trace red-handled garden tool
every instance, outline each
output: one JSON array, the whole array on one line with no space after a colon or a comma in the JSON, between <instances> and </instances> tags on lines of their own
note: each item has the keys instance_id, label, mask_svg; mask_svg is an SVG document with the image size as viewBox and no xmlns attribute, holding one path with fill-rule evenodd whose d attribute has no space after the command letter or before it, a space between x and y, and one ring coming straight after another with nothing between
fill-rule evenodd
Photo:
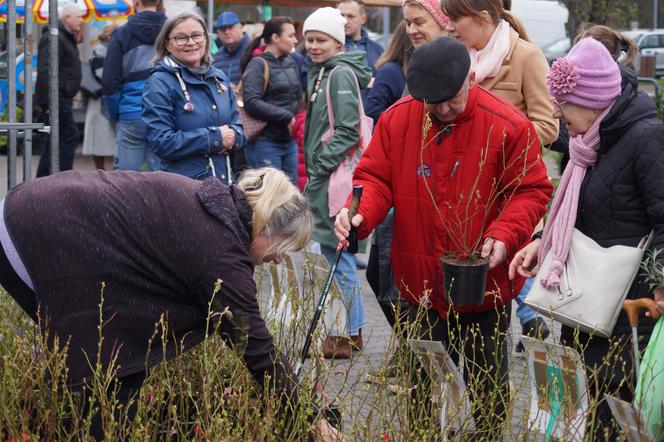
<instances>
[{"instance_id":1,"label":"red-handled garden tool","mask_svg":"<svg viewBox=\"0 0 664 442\"><path fill-rule=\"evenodd\" d=\"M341 240L337 246L336 253L323 286L323 290L319 299L315 313L309 328L300 358L295 369L296 375L299 376L304 363L308 355L312 343L313 335L319 321L328 298L330 289L334 275L343 250L343 243ZM351 204L348 213L349 223L357 212L364 187L358 185L353 187ZM349 253L356 253L358 248L358 244L356 232L351 222L351 231L348 238L349 245L347 249Z\"/></svg>"},{"instance_id":2,"label":"red-handled garden tool","mask_svg":"<svg viewBox=\"0 0 664 442\"><path fill-rule=\"evenodd\" d=\"M635 368L635 376L638 380L638 374L640 373L639 356L638 335L639 315L640 311L644 309L649 311L652 318L655 319L659 319L660 315L659 311L657 310L655 301L650 298L640 298L635 300L628 299L624 301L623 308L627 314L632 332L632 336L633 352Z\"/></svg>"}]
</instances>

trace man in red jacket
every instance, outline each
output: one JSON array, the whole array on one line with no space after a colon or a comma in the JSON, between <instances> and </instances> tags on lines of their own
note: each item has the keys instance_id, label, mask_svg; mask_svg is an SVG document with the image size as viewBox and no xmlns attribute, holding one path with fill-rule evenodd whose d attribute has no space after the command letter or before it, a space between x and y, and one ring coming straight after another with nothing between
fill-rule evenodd
<instances>
[{"instance_id":1,"label":"man in red jacket","mask_svg":"<svg viewBox=\"0 0 664 442\"><path fill-rule=\"evenodd\" d=\"M391 257L394 281L413 311L424 306L426 313L421 337L443 341L455 360L459 356L455 349L464 348L466 373L472 380L474 371L494 374L491 378L482 380L480 388L470 388L478 394L500 393L503 398L490 410L473 409L477 425L499 424L504 416L503 401L508 401L507 352L504 338L508 330L511 303L524 281L509 282L508 273L509 258L529 241L534 228L544 214L553 189L542 160L539 142L531 122L516 108L476 84L467 50L464 45L453 38L443 37L417 48L412 56L407 75L407 85L411 94L397 102L381 116L369 147L355 172L353 184L365 186L358 214L351 220L361 238L367 237L393 206L395 215ZM481 255L489 259L489 271L483 304L460 307L449 306L443 288L443 277L439 257L445 253L457 253L460 241L469 244L476 241ZM346 238L350 227L347 210L343 209L336 218L335 231L339 239ZM450 344L450 340L461 336L465 341ZM492 204L490 195L499 195Z\"/></svg>"}]
</instances>

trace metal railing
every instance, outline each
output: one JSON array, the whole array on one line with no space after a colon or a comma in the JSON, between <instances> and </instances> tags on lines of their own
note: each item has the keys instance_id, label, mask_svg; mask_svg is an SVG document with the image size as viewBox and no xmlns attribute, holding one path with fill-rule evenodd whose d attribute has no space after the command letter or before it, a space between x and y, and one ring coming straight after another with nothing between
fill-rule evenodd
<instances>
[{"instance_id":1,"label":"metal railing","mask_svg":"<svg viewBox=\"0 0 664 442\"><path fill-rule=\"evenodd\" d=\"M32 18L33 0L25 0L25 18L22 42L24 58L24 103L23 122L17 121L17 85L16 66L17 50L16 43L17 19L16 0L11 0L7 2L8 9L7 22L8 40L7 38L8 72L7 122L0 122L0 133L8 133L7 156L7 190L17 185L17 156L18 134L23 132L23 180L27 182L32 176L32 147L34 131L50 132L51 171L55 172L59 170L59 147L58 138L59 102L58 93L59 89L58 68L58 7L57 0L49 0L49 126L33 122L33 100L32 61L33 47L37 41L34 37L34 28Z\"/></svg>"}]
</instances>

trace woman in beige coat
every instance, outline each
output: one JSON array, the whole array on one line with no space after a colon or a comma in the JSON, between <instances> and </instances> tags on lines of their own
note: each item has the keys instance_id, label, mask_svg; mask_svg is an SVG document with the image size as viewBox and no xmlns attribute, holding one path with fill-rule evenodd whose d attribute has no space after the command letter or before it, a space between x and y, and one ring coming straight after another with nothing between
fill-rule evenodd
<instances>
[{"instance_id":1,"label":"woman in beige coat","mask_svg":"<svg viewBox=\"0 0 664 442\"><path fill-rule=\"evenodd\" d=\"M522 23L508 11L504 10L501 0L443 0L442 5L445 13L449 18L447 29L450 35L459 39L468 47L478 83L485 88L519 108L532 122L542 145L547 146L557 139L558 133L558 121L551 116L553 110L546 87L545 77L548 72L548 63L539 48L530 42Z\"/></svg>"}]
</instances>

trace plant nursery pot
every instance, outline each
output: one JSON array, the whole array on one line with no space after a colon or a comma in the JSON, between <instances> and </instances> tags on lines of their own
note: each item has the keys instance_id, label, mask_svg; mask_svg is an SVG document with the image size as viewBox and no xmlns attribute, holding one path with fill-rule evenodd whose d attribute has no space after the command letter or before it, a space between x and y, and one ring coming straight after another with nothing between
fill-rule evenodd
<instances>
[{"instance_id":1,"label":"plant nursery pot","mask_svg":"<svg viewBox=\"0 0 664 442\"><path fill-rule=\"evenodd\" d=\"M444 255L440 257L442 267L445 296L449 303L456 307L461 307L469 305L479 305L483 303L489 266L488 259L483 259L465 262L460 262L457 258Z\"/></svg>"},{"instance_id":2,"label":"plant nursery pot","mask_svg":"<svg viewBox=\"0 0 664 442\"><path fill-rule=\"evenodd\" d=\"M324 409L324 415L329 424L336 428L337 430L341 431L343 423L341 412L338 406L330 402Z\"/></svg>"}]
</instances>

